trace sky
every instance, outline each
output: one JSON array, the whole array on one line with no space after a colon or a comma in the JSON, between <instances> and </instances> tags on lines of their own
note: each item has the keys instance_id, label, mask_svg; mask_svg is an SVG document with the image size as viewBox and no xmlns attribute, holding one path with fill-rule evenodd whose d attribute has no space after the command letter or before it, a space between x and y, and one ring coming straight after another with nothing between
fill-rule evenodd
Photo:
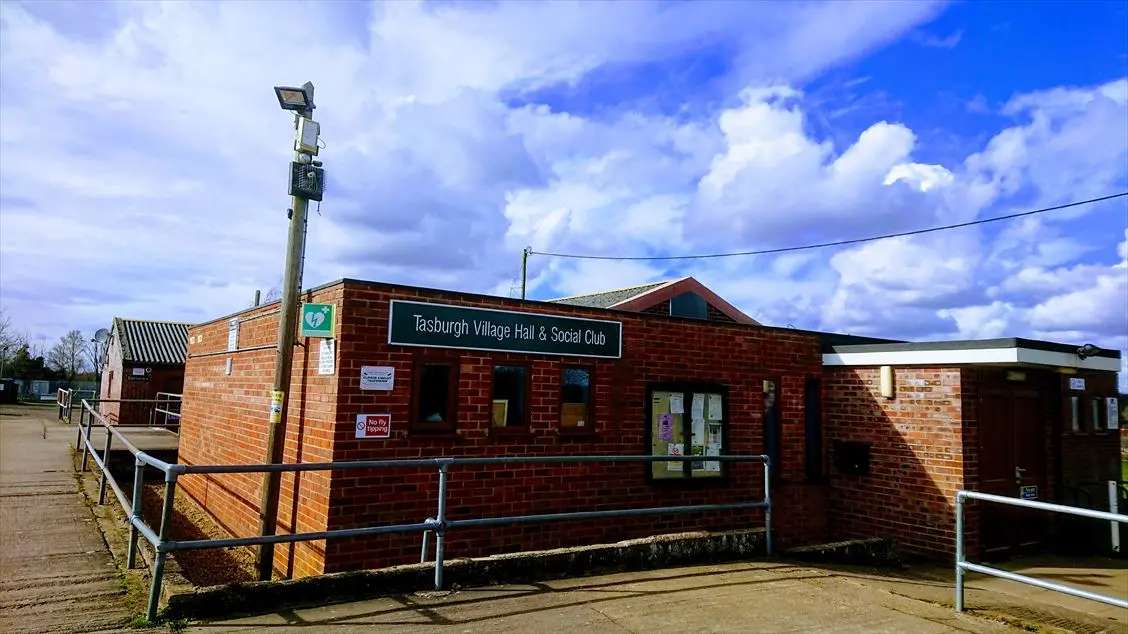
<instances>
[{"instance_id":1,"label":"sky","mask_svg":"<svg viewBox=\"0 0 1128 634\"><path fill-rule=\"evenodd\" d=\"M200 322L237 311L280 282L285 250L288 164L292 151L292 119L278 107L272 86L314 82L328 181L324 201L311 210L304 281L307 288L346 277L511 296L519 280L521 250L592 255L663 256L764 249L870 236L979 219L1128 191L1128 5L1122 2L502 2L3 2L0 12L0 304L14 325L48 341L75 327L89 333L120 317ZM1128 350L1128 198L960 230L778 255L682 261L600 261L531 256L528 297L544 299L691 275L764 324L914 340L1019 336Z\"/></svg>"}]
</instances>

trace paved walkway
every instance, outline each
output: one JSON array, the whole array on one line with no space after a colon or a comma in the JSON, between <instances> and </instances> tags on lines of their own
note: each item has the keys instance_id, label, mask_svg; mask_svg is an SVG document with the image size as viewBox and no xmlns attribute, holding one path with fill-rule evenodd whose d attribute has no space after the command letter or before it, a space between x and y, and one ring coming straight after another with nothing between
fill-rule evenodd
<instances>
[{"instance_id":1,"label":"paved walkway","mask_svg":"<svg viewBox=\"0 0 1128 634\"><path fill-rule=\"evenodd\" d=\"M444 632L506 634L565 632L591 634L718 632L745 633L765 632L934 634L956 632L1016 632L1010 626L971 615L957 615L952 609L900 596L871 586L852 574L773 562L752 562L616 574L523 585L468 589L438 596L428 593L292 611L190 627L188 631L198 634L221 632L269 632L273 634L331 631L335 634L383 632L409 634Z\"/></svg>"},{"instance_id":2,"label":"paved walkway","mask_svg":"<svg viewBox=\"0 0 1128 634\"><path fill-rule=\"evenodd\" d=\"M91 513L78 491L67 438L76 428L55 422L55 406L0 406L0 632L7 634L51 632L55 634L123 631L131 617L124 605L125 593L117 581L116 570Z\"/></svg>"}]
</instances>

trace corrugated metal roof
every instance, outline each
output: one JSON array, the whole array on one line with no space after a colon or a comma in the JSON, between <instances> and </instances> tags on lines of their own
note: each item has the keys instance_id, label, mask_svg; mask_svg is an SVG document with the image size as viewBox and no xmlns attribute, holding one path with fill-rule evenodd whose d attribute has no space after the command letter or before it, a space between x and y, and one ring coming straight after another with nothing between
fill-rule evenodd
<instances>
[{"instance_id":1,"label":"corrugated metal roof","mask_svg":"<svg viewBox=\"0 0 1128 634\"><path fill-rule=\"evenodd\" d=\"M667 280L648 284L598 293L588 294L549 300L551 302L578 306L598 308L607 308L652 290L667 283Z\"/></svg>"},{"instance_id":2,"label":"corrugated metal roof","mask_svg":"<svg viewBox=\"0 0 1128 634\"><path fill-rule=\"evenodd\" d=\"M190 324L158 321L146 321L115 318L115 325L121 341L123 360L132 363L163 364L185 364L187 353L187 332Z\"/></svg>"}]
</instances>

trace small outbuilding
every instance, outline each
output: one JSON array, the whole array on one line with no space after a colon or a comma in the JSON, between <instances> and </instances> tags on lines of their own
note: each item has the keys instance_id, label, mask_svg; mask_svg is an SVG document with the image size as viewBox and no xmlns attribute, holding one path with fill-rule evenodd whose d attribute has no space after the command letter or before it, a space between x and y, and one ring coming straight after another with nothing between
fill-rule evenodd
<instances>
[{"instance_id":1,"label":"small outbuilding","mask_svg":"<svg viewBox=\"0 0 1128 634\"><path fill-rule=\"evenodd\" d=\"M114 318L108 341L101 374L100 399L110 401L101 404L101 411L112 424L142 424L148 422L153 408L151 404L116 403L111 401L132 400L155 400L159 393L179 394L183 391L189 323Z\"/></svg>"}]
</instances>

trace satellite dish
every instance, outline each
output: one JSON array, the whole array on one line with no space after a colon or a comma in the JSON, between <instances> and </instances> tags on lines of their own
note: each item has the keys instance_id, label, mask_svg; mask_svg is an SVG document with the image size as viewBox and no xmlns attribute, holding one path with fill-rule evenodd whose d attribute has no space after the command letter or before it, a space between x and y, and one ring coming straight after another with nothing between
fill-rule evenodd
<instances>
[{"instance_id":1,"label":"satellite dish","mask_svg":"<svg viewBox=\"0 0 1128 634\"><path fill-rule=\"evenodd\" d=\"M109 337L109 332L106 328L102 328L97 330L94 336L94 340L99 343L104 343L108 341Z\"/></svg>"}]
</instances>

